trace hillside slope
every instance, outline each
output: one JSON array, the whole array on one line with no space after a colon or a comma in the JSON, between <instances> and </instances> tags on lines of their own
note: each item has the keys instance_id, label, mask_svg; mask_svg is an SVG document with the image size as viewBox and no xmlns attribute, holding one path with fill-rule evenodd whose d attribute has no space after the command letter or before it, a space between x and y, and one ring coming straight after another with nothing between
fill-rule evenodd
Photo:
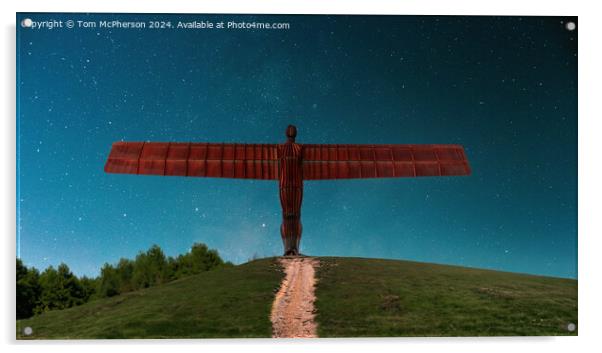
<instances>
[{"instance_id":1,"label":"hillside slope","mask_svg":"<svg viewBox=\"0 0 602 353\"><path fill-rule=\"evenodd\" d=\"M577 330L570 332L567 328L570 323L577 325L577 281L573 280L433 264L391 260L350 258L320 258L321 265L317 273L316 301L318 332L319 337L388 336L475 336L508 335L577 335Z\"/></svg>"},{"instance_id":2,"label":"hillside slope","mask_svg":"<svg viewBox=\"0 0 602 353\"><path fill-rule=\"evenodd\" d=\"M274 258L258 260L234 267L217 269L158 286L109 298L97 300L70 309L48 312L35 317L17 322L17 330L18 338L44 339L49 338L67 339L110 338L211 338L234 337L271 337L271 324L269 316L275 291L279 288L283 273ZM22 334L24 327L31 327L33 334L27 337Z\"/></svg>"},{"instance_id":3,"label":"hillside slope","mask_svg":"<svg viewBox=\"0 0 602 353\"><path fill-rule=\"evenodd\" d=\"M522 335L575 335L577 331L569 332L566 327L570 323L577 324L577 281L572 280L404 261L352 258L320 257L317 272L316 300L318 337L328 337ZM232 337L271 337L270 311L274 296L284 275L275 258L267 258L228 268L219 269L149 289L91 302L71 309L49 312L17 323L18 338L209 338ZM30 336L22 336L21 331L30 326L34 333Z\"/></svg>"}]
</instances>

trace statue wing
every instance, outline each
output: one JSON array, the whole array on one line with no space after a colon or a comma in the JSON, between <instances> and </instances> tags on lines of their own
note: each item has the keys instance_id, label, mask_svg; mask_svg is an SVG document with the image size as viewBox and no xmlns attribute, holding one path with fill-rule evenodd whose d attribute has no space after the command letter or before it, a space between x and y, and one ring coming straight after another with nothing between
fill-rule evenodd
<instances>
[{"instance_id":1,"label":"statue wing","mask_svg":"<svg viewBox=\"0 0 602 353\"><path fill-rule=\"evenodd\" d=\"M213 177L278 180L278 171L277 144L242 144L220 143L175 143L153 142L114 142L104 169L108 173L202 177Z\"/></svg>"},{"instance_id":2,"label":"statue wing","mask_svg":"<svg viewBox=\"0 0 602 353\"><path fill-rule=\"evenodd\" d=\"M464 149L461 145L449 145L445 144L433 145L390 144L384 145L350 145L304 144L303 149L303 180L366 178L409 177L434 176L446 176L469 175L471 171Z\"/></svg>"}]
</instances>

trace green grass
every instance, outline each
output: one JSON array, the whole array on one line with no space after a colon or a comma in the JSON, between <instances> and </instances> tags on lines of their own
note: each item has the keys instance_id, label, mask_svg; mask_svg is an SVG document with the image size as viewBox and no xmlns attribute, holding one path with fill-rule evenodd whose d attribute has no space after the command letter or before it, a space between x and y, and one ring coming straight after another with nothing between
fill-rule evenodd
<instances>
[{"instance_id":1,"label":"green grass","mask_svg":"<svg viewBox=\"0 0 602 353\"><path fill-rule=\"evenodd\" d=\"M395 260L320 257L321 266L317 272L317 311L318 333L320 337L447 336L531 335L577 335L566 330L568 322L577 324L577 281L572 280ZM18 339L171 338L271 337L270 311L274 295L284 275L273 257L229 268L218 269L156 287L96 301L65 310L48 312L16 323ZM21 333L26 326L33 328L33 335L24 337Z\"/></svg>"},{"instance_id":2,"label":"green grass","mask_svg":"<svg viewBox=\"0 0 602 353\"><path fill-rule=\"evenodd\" d=\"M512 335L577 335L577 330L570 332L566 329L569 323L577 324L577 281L573 280L414 262L376 259L344 258L320 258L321 266L317 272L318 282L316 293L318 332L319 337L437 336L489 336Z\"/></svg>"},{"instance_id":3,"label":"green grass","mask_svg":"<svg viewBox=\"0 0 602 353\"><path fill-rule=\"evenodd\" d=\"M17 334L19 339L82 339L105 338L215 338L238 337L271 337L271 324L269 316L275 291L280 285L283 274L274 258L251 261L239 266L218 269L182 279L160 286L95 301L65 310L51 311L35 317L17 322ZM29 326L34 331L31 336L22 336L22 330Z\"/></svg>"}]
</instances>

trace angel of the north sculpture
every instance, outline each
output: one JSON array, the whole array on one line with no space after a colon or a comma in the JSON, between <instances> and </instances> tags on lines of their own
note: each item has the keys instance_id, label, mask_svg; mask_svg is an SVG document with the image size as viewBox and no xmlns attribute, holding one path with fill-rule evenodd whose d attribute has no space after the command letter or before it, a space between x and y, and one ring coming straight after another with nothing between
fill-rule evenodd
<instances>
[{"instance_id":1,"label":"angel of the north sculpture","mask_svg":"<svg viewBox=\"0 0 602 353\"><path fill-rule=\"evenodd\" d=\"M304 181L331 179L409 177L434 176L457 176L470 174L470 167L462 146L447 144L426 145L406 144L363 145L359 144L299 144L295 142L297 131L295 126L289 125L286 130L287 141L282 144L204 143L114 142L104 169L106 173L116 173L173 176L239 178L246 179L278 180L282 215L281 235L284 247L284 256L298 255L302 229L300 218Z\"/></svg>"}]
</instances>

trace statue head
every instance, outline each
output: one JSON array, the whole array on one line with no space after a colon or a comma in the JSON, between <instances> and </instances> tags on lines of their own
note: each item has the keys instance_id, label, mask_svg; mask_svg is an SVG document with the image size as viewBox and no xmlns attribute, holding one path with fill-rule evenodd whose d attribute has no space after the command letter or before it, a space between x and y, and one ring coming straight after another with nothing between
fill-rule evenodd
<instances>
[{"instance_id":1,"label":"statue head","mask_svg":"<svg viewBox=\"0 0 602 353\"><path fill-rule=\"evenodd\" d=\"M289 125L286 130L286 131L287 140L290 142L295 142L296 134L297 136L297 130L295 126L293 125Z\"/></svg>"}]
</instances>

